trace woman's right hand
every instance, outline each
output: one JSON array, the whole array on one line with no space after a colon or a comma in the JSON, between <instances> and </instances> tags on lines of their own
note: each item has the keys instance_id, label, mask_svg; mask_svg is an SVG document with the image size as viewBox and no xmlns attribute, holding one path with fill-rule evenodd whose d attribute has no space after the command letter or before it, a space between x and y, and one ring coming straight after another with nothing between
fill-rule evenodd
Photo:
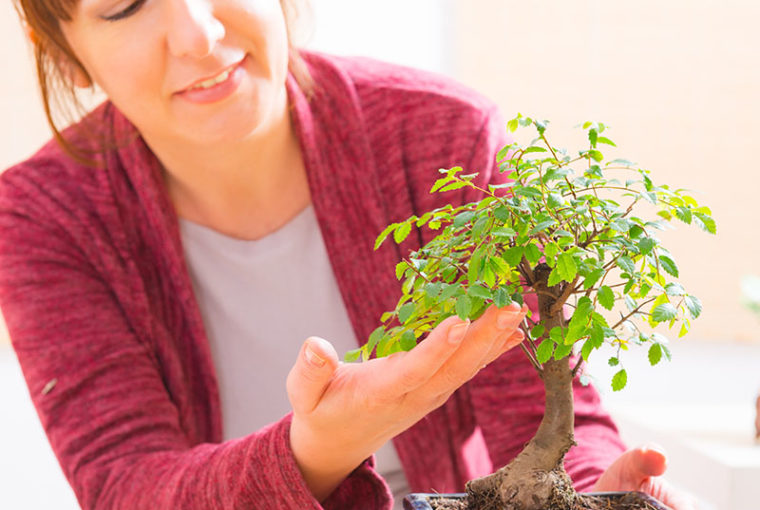
<instances>
[{"instance_id":1,"label":"woman's right hand","mask_svg":"<svg viewBox=\"0 0 760 510\"><path fill-rule=\"evenodd\" d=\"M352 471L386 442L444 403L455 390L470 379L483 367L522 341L525 336L518 327L528 309L514 304L501 309L492 306L473 324L451 316L438 325L414 350L350 365L340 362L332 344L314 336L306 340L287 379L287 389L293 412L290 434L291 447L297 463L310 490L319 501L323 501Z\"/></svg>"}]
</instances>

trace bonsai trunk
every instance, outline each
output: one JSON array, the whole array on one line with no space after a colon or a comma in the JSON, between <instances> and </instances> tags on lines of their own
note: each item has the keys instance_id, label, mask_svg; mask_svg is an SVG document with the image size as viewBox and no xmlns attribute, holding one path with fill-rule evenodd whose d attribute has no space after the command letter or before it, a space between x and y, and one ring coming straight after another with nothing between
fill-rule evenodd
<instances>
[{"instance_id":1,"label":"bonsai trunk","mask_svg":"<svg viewBox=\"0 0 760 510\"><path fill-rule=\"evenodd\" d=\"M551 359L543 365L541 376L544 382L546 402L544 415L536 434L513 461L492 474L467 483L467 491L470 501L470 508L523 510L570 509L576 497L571 481L563 466L564 455L575 444L573 434L574 424L572 374L568 359L555 360ZM561 294L561 286L547 287L548 268L539 267L536 272L537 280L533 286L537 290L540 318L548 333L555 326L565 325L561 307L554 305Z\"/></svg>"}]
</instances>

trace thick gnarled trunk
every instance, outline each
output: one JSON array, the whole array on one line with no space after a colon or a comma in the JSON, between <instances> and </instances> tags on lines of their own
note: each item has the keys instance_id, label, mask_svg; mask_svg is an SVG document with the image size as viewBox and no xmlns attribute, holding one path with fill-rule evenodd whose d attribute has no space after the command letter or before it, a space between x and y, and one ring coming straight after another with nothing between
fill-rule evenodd
<instances>
[{"instance_id":1,"label":"thick gnarled trunk","mask_svg":"<svg viewBox=\"0 0 760 510\"><path fill-rule=\"evenodd\" d=\"M571 482L563 467L564 456L575 443L573 435L574 421L572 380L574 375L566 358L559 360L551 359L543 365L542 376L545 389L545 414L535 435L514 460L491 475L468 482L467 491L475 508L495 508L511 510L542 510L549 508L560 510L571 508L576 495ZM555 306L562 289L558 286L550 288L546 285L547 273L533 286L537 290L541 320L548 333L553 327L565 325L560 306Z\"/></svg>"}]
</instances>

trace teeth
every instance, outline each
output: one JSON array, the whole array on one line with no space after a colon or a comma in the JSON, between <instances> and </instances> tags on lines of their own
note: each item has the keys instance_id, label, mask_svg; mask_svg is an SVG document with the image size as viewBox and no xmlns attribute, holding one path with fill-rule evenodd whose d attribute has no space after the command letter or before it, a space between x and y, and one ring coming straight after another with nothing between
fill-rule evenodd
<instances>
[{"instance_id":1,"label":"teeth","mask_svg":"<svg viewBox=\"0 0 760 510\"><path fill-rule=\"evenodd\" d=\"M232 72L232 69L228 69L220 74L214 78L204 81L192 87L191 86L191 90L202 89L206 89L214 86L227 80Z\"/></svg>"}]
</instances>

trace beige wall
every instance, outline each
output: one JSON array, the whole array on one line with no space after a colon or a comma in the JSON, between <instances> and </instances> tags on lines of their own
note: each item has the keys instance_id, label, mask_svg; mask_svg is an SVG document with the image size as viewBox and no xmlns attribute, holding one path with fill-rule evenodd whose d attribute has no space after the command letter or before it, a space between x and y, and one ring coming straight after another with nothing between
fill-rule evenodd
<instances>
[{"instance_id":1,"label":"beige wall","mask_svg":"<svg viewBox=\"0 0 760 510\"><path fill-rule=\"evenodd\" d=\"M617 142L621 154L652 170L661 180L699 191L697 197L711 207L718 223L719 236L711 237L693 228L683 228L663 235L678 261L684 286L702 299L706 310L693 326L693 338L759 340L758 321L740 305L739 279L746 273L760 274L759 208L760 162L756 152L760 138L760 4L750 1L728 0L666 1L542 0L462 0L457 2L459 29L456 33L456 76L497 101L507 117L518 112L552 120L559 140L570 139L569 128L584 120L599 120L614 126L609 136Z\"/></svg>"},{"instance_id":2,"label":"beige wall","mask_svg":"<svg viewBox=\"0 0 760 510\"><path fill-rule=\"evenodd\" d=\"M713 208L720 235L712 238L689 227L666 235L681 268L683 283L705 303L704 317L694 323L694 338L760 340L757 320L740 306L739 279L745 273L760 273L760 242L757 233L759 175L754 148L760 136L760 33L754 25L760 17L760 3L739 0L655 1L622 2L598 0L457 0L452 3L455 13L449 22L454 75L497 101L507 117L518 112L551 119L560 142L572 136L568 127L586 119L600 120L614 126L610 134L624 155L653 170L663 180L699 191L698 197ZM4 67L0 98L0 169L24 158L49 137L40 108L28 51L9 2L0 2L0 60Z\"/></svg>"}]
</instances>

